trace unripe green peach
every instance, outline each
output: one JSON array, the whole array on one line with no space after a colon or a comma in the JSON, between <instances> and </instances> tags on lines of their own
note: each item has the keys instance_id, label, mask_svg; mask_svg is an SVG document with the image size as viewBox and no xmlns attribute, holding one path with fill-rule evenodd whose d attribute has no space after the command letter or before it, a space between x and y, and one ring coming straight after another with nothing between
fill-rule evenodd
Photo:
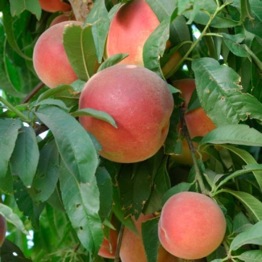
<instances>
[{"instance_id":1,"label":"unripe green peach","mask_svg":"<svg viewBox=\"0 0 262 262\"><path fill-rule=\"evenodd\" d=\"M207 256L217 249L223 240L226 229L226 221L223 213L219 206L210 198L204 194L193 192L181 192L170 197L164 205L160 217L158 231L159 240L162 245L167 251L175 256L185 259L199 259Z\"/></svg>"},{"instance_id":2,"label":"unripe green peach","mask_svg":"<svg viewBox=\"0 0 262 262\"><path fill-rule=\"evenodd\" d=\"M131 163L144 160L154 155L163 145L168 133L170 118L174 104L173 98L167 86L166 82L153 72L143 67L132 65L116 65L100 71L89 79L81 93L79 101L79 109L90 108L106 112L114 118L117 128L104 121L87 116L81 116L79 119L84 128L92 134L97 140L101 146L100 155L112 161L124 163Z\"/></svg>"}]
</instances>

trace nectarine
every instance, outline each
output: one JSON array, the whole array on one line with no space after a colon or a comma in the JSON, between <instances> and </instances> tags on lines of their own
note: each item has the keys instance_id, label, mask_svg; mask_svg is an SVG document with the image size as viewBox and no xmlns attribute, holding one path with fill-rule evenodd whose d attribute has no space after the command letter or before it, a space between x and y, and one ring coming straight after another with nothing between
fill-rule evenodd
<instances>
[{"instance_id":1,"label":"nectarine","mask_svg":"<svg viewBox=\"0 0 262 262\"><path fill-rule=\"evenodd\" d=\"M202 107L199 107L195 109L187 112L186 112L184 116L185 122L189 133L191 138L197 137L200 136L205 136L208 132L212 131L216 127L212 120L208 117L206 113ZM185 109L187 109L192 95L195 89L195 83L194 79L181 79L183 80L178 80L173 82L173 85L177 88L181 90L182 97L184 98L185 102Z\"/></svg>"},{"instance_id":2,"label":"nectarine","mask_svg":"<svg viewBox=\"0 0 262 262\"><path fill-rule=\"evenodd\" d=\"M42 9L48 12L56 12L61 11L63 12L71 10L71 5L67 3L62 1L63 0L39 0L39 1L41 8Z\"/></svg>"},{"instance_id":3,"label":"nectarine","mask_svg":"<svg viewBox=\"0 0 262 262\"><path fill-rule=\"evenodd\" d=\"M36 73L42 82L51 88L55 87L62 84L70 84L76 80L77 76L71 66L64 48L63 43L63 34L65 27L74 24L81 25L81 23L76 21L66 21L54 25L47 29L38 39L35 45L33 53L33 63Z\"/></svg>"},{"instance_id":4,"label":"nectarine","mask_svg":"<svg viewBox=\"0 0 262 262\"><path fill-rule=\"evenodd\" d=\"M153 72L143 67L132 65L114 65L97 73L89 79L81 93L79 101L79 109L91 108L105 112L112 116L116 122L117 128L104 121L88 116L81 116L79 119L84 128L92 134L101 145L100 155L112 161L124 163L130 163L144 160L154 155L163 145L168 133L170 118L174 105L173 97L167 86L166 82Z\"/></svg>"},{"instance_id":5,"label":"nectarine","mask_svg":"<svg viewBox=\"0 0 262 262\"><path fill-rule=\"evenodd\" d=\"M156 28L159 24L159 21L157 17L145 0L133 0L123 5L117 12L112 19L109 30L106 48L106 53L108 57L120 53L127 53L129 56L120 63L129 64L143 65L143 48L146 41L150 35Z\"/></svg>"},{"instance_id":6,"label":"nectarine","mask_svg":"<svg viewBox=\"0 0 262 262\"><path fill-rule=\"evenodd\" d=\"M194 192L182 192L174 195L169 198L164 205L161 213L158 228L158 234L160 242L167 251L175 256L185 259L199 259L207 256L217 249L223 240L226 229L226 221L222 211L215 201L203 194Z\"/></svg>"},{"instance_id":7,"label":"nectarine","mask_svg":"<svg viewBox=\"0 0 262 262\"><path fill-rule=\"evenodd\" d=\"M6 222L5 218L1 215L0 216L0 247L1 247L5 239L6 231L7 230L6 227Z\"/></svg>"}]
</instances>

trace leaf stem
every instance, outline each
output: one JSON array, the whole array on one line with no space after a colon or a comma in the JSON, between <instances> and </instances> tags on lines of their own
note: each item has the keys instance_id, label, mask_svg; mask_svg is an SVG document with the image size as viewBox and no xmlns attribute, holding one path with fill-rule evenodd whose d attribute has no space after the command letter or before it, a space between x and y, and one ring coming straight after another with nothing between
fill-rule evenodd
<instances>
[{"instance_id":1,"label":"leaf stem","mask_svg":"<svg viewBox=\"0 0 262 262\"><path fill-rule=\"evenodd\" d=\"M18 116L20 117L22 121L29 123L30 123L30 119L16 108L10 103L2 97L0 95L0 102L2 102L7 108L13 112Z\"/></svg>"},{"instance_id":2,"label":"leaf stem","mask_svg":"<svg viewBox=\"0 0 262 262\"><path fill-rule=\"evenodd\" d=\"M223 5L219 6L219 2L217 0L217 8L214 13L210 15L210 18L200 35L194 43L193 41L193 43L186 53L176 66L174 71L178 71L177 70L183 63L194 49L198 44L203 37L207 34L207 30L208 30L212 22L216 16L223 8L229 4L229 2L224 3Z\"/></svg>"}]
</instances>

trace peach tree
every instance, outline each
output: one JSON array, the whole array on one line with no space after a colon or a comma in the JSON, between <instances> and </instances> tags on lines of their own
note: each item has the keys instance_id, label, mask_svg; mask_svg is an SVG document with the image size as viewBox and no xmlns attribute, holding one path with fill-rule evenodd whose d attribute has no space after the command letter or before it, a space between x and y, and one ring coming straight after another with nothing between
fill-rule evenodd
<instances>
[{"instance_id":1,"label":"peach tree","mask_svg":"<svg viewBox=\"0 0 262 262\"><path fill-rule=\"evenodd\" d=\"M204 241L190 241L191 231L207 234L211 227L219 231L219 240L203 257L190 257L191 261L221 262L226 261L262 262L262 81L262 0L86 0L50 1L45 0L0 0L0 242L0 261L7 261L127 261L151 262L186 261L193 250L199 251ZM212 223L212 210L204 205L205 212L198 213L197 198L180 208L182 218L174 227L176 212L166 218L176 205L161 211L170 198L190 192L208 198L219 210L223 224ZM113 160L107 158L101 138L115 147L123 147L134 156L151 151L139 161L120 161L115 151ZM87 107L80 107L79 101L85 87L92 83L95 91L99 75L112 71L99 83L101 90L86 101ZM133 71L128 76L113 68L137 68L148 73L138 77ZM172 246L166 250L161 233L175 240L178 251L173 253ZM185 228L185 219L187 224L187 247L176 234L178 228ZM155 92L134 94L136 90L152 84ZM50 29L54 30L41 46L38 41ZM60 34L56 29L62 21L65 25ZM158 230L160 220L167 224L165 229L162 225L160 234ZM128 131L120 139L119 132L127 127ZM161 124L164 117L168 124L161 130ZM106 103L110 103L112 111L107 111ZM165 90L165 100L158 99ZM86 128L81 120L90 121ZM67 82L69 73L74 76ZM152 127L160 132L152 133ZM152 147L155 140L160 144ZM122 120L127 122L123 129Z\"/></svg>"}]
</instances>

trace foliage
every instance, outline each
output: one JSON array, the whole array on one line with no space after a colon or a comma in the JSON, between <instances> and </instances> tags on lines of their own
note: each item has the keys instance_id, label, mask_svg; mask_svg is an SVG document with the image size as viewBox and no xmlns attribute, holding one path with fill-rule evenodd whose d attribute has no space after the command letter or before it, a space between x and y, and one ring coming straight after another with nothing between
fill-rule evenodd
<instances>
[{"instance_id":1,"label":"foliage","mask_svg":"<svg viewBox=\"0 0 262 262\"><path fill-rule=\"evenodd\" d=\"M68 57L79 79L71 85L64 85L51 89L41 84L34 71L32 63L32 55L35 42L57 14L42 11L37 0L23 1L1 0L0 5L0 92L0 202L0 213L8 220L8 236L1 250L2 261L110 261L96 256L104 235L111 226L112 218L117 218L117 228L122 225L134 229L130 216L138 217L140 213L156 213L155 220L146 222L143 228L143 237L149 262L156 262L156 252L151 248L159 245L156 233L158 215L165 200L174 193L191 190L207 194L216 200L223 210L227 219L227 232L223 243L220 248L208 257L205 261L262 261L262 151L262 77L262 15L261 0L175 0L146 0L162 22L146 42L143 52L145 66L161 76L170 84L176 79L195 78L199 103L218 127L202 138L195 138L199 146L193 154L194 165L187 167L176 162L172 155L177 152L179 135L177 131L181 101L175 89L173 95L176 106L173 113L168 137L163 148L150 159L135 164L118 164L99 157L97 153L99 145L82 127L77 120L80 115L87 114L115 125L114 119L105 113L92 110L78 110L78 98L83 85L94 73L120 61L126 54L121 54L105 59L104 50L110 20L118 5L118 1L94 0L94 5L83 26L74 26L65 31L64 44ZM181 55L180 61L166 72L162 69L177 50ZM196 157L201 152L209 156L206 161ZM17 260L12 260L14 251L17 255ZM168 39L172 47L165 46Z\"/></svg>"}]
</instances>

